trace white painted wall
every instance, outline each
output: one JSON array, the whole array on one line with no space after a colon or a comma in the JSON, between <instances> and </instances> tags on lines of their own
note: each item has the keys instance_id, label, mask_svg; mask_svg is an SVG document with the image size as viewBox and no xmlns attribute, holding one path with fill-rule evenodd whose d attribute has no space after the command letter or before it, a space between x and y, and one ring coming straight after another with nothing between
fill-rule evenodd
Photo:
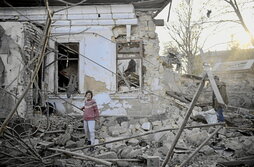
<instances>
[{"instance_id":1,"label":"white painted wall","mask_svg":"<svg viewBox=\"0 0 254 167\"><path fill-rule=\"evenodd\" d=\"M116 44L112 40L113 34L112 30L115 26L122 25L124 26L129 25L138 25L138 20L135 15L134 7L131 5L105 5L103 6L77 6L55 14L53 18L53 23L51 31L51 34L53 41L50 41L50 47L54 48L54 40L60 43L77 42L79 43L79 51L81 55L79 57L79 89L81 93L85 93L84 76L94 77L96 81L104 82L108 90L112 92L116 90L116 77L114 73L116 72ZM0 19L10 19L15 18L19 21L27 21L27 17L36 22L45 23L46 16L46 12L45 8L19 8L20 13L27 15L25 17L8 8L6 9L0 10ZM45 80L48 84L48 91L53 92L54 88L54 79L56 79L55 67L52 65L46 69L47 74ZM121 114L126 115L125 107L118 102L115 102L118 104L113 106L104 113L105 115L115 114ZM49 97L50 101L56 104L59 111L66 112L65 102L57 98ZM78 105L82 105L83 101L83 96L76 100L74 96L72 103ZM54 54L51 54L46 61L47 64L54 60ZM89 61L87 58L93 60L94 62ZM101 65L101 67L94 63L95 62ZM54 9L58 9L61 7L54 7ZM104 67L111 70L109 71L103 68ZM65 95L61 95L62 98L65 98ZM101 94L97 94L98 97ZM108 92L106 92L107 96Z\"/></svg>"},{"instance_id":2,"label":"white painted wall","mask_svg":"<svg viewBox=\"0 0 254 167\"><path fill-rule=\"evenodd\" d=\"M116 88L116 77L114 74L116 71L116 44L109 40L113 34L112 33L111 27L101 27L101 30L96 34L89 33L84 35L84 39L81 41L80 46L80 53L85 56L80 56L80 69L81 73L80 78L80 91L84 93L86 86L81 83L85 81L84 80L85 75L88 76L95 78L95 80L100 81L105 83L108 90L115 90Z\"/></svg>"},{"instance_id":3,"label":"white painted wall","mask_svg":"<svg viewBox=\"0 0 254 167\"><path fill-rule=\"evenodd\" d=\"M5 68L5 80L4 84L6 89L19 97L23 92L24 90L24 81L23 77L24 73L24 61L22 60L22 56L20 52L21 49L23 49L24 41L23 25L22 23L12 22L1 22L1 26L3 27L5 31L5 35L9 36L8 37L7 41L3 41L8 44L8 49L9 53L0 54L0 56L4 64ZM19 114L19 115L23 117L26 111L26 103L24 99L23 99L17 110Z\"/></svg>"},{"instance_id":4,"label":"white painted wall","mask_svg":"<svg viewBox=\"0 0 254 167\"><path fill-rule=\"evenodd\" d=\"M84 76L94 77L96 81L100 81L105 83L107 89L112 92L116 90L116 76L112 73L116 73L116 44L111 40L113 35L112 28L118 25L136 25L138 21L135 15L134 7L131 5L102 5L98 6L78 6L54 14L53 19L53 24L51 30L52 39L60 43L77 42L79 43L79 51L81 55L79 57L79 91L83 94L86 90L86 86L84 82ZM17 13L11 9L6 9L0 10L0 18L15 18L19 21L27 21L27 18L36 22L44 23L46 18L46 12L45 8L39 8L19 8L19 12L24 14L26 17L19 15L17 18ZM54 90L54 81L57 77L54 65L52 65L46 69L46 79L48 86L48 91L53 92ZM55 59L52 53L46 61L47 65ZM54 48L54 41L50 41L50 46ZM57 10L63 7L53 7L52 10ZM88 58L94 61L93 62L87 59ZM111 69L109 71L105 69Z\"/></svg>"}]
</instances>

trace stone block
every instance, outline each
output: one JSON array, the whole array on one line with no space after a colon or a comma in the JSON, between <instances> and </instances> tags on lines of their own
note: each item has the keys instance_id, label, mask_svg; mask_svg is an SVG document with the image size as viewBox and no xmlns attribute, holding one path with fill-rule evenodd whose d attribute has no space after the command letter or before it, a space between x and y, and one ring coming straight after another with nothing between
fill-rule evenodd
<instances>
[{"instance_id":1,"label":"stone block","mask_svg":"<svg viewBox=\"0 0 254 167\"><path fill-rule=\"evenodd\" d=\"M77 147L77 143L71 140L69 140L68 142L67 140L66 147L67 148L72 148Z\"/></svg>"},{"instance_id":2,"label":"stone block","mask_svg":"<svg viewBox=\"0 0 254 167\"><path fill-rule=\"evenodd\" d=\"M126 147L126 144L122 142L116 142L118 143L113 143L112 148L111 146L111 151L120 152L118 151Z\"/></svg>"},{"instance_id":3,"label":"stone block","mask_svg":"<svg viewBox=\"0 0 254 167\"><path fill-rule=\"evenodd\" d=\"M130 152L134 151L133 150L133 148L131 147L127 147L123 148L120 152L120 156L123 158L130 158Z\"/></svg>"},{"instance_id":4,"label":"stone block","mask_svg":"<svg viewBox=\"0 0 254 167\"><path fill-rule=\"evenodd\" d=\"M154 28L155 26L154 22L151 20L147 22L149 23L148 24L149 28Z\"/></svg>"},{"instance_id":5,"label":"stone block","mask_svg":"<svg viewBox=\"0 0 254 167\"><path fill-rule=\"evenodd\" d=\"M155 121L151 123L153 124L151 125L156 126L162 126L162 122L160 121Z\"/></svg>"},{"instance_id":6,"label":"stone block","mask_svg":"<svg viewBox=\"0 0 254 167\"><path fill-rule=\"evenodd\" d=\"M147 159L147 167L159 167L160 165L160 157L158 156L148 156Z\"/></svg>"},{"instance_id":7,"label":"stone block","mask_svg":"<svg viewBox=\"0 0 254 167\"><path fill-rule=\"evenodd\" d=\"M83 147L85 144L85 139L80 139L80 140L76 142L78 148L79 147Z\"/></svg>"},{"instance_id":8,"label":"stone block","mask_svg":"<svg viewBox=\"0 0 254 167\"><path fill-rule=\"evenodd\" d=\"M54 166L65 167L66 165L66 161L63 159L56 159L53 164Z\"/></svg>"},{"instance_id":9,"label":"stone block","mask_svg":"<svg viewBox=\"0 0 254 167\"><path fill-rule=\"evenodd\" d=\"M167 155L168 152L171 146L170 144L166 144L164 145L163 146L163 147L158 148L158 152L162 153L164 156Z\"/></svg>"},{"instance_id":10,"label":"stone block","mask_svg":"<svg viewBox=\"0 0 254 167\"><path fill-rule=\"evenodd\" d=\"M41 141L43 142L39 142L38 145L43 149L51 147L54 145L54 142L53 142ZM1 144L1 143L0 142L0 144Z\"/></svg>"},{"instance_id":11,"label":"stone block","mask_svg":"<svg viewBox=\"0 0 254 167\"><path fill-rule=\"evenodd\" d=\"M143 119L139 119L139 123L142 125L144 123L148 122L148 118L141 118Z\"/></svg>"},{"instance_id":12,"label":"stone block","mask_svg":"<svg viewBox=\"0 0 254 167\"><path fill-rule=\"evenodd\" d=\"M121 127L123 128L127 128L125 129L129 128L129 122L121 122Z\"/></svg>"},{"instance_id":13,"label":"stone block","mask_svg":"<svg viewBox=\"0 0 254 167\"><path fill-rule=\"evenodd\" d=\"M126 128L121 128L123 127L119 128L119 130L118 130L120 134L122 134L127 133L128 129Z\"/></svg>"},{"instance_id":14,"label":"stone block","mask_svg":"<svg viewBox=\"0 0 254 167\"><path fill-rule=\"evenodd\" d=\"M117 163L118 167L129 167L130 166L129 162L123 161L117 161Z\"/></svg>"},{"instance_id":15,"label":"stone block","mask_svg":"<svg viewBox=\"0 0 254 167\"><path fill-rule=\"evenodd\" d=\"M214 149L207 145L203 146L205 147L201 147L203 148L199 151L202 152L206 155L210 155L214 153L215 152Z\"/></svg>"},{"instance_id":16,"label":"stone block","mask_svg":"<svg viewBox=\"0 0 254 167\"><path fill-rule=\"evenodd\" d=\"M156 122L152 122L153 128L154 130L158 130L162 128L162 122L160 121L154 121Z\"/></svg>"},{"instance_id":17,"label":"stone block","mask_svg":"<svg viewBox=\"0 0 254 167\"><path fill-rule=\"evenodd\" d=\"M141 127L142 127L143 130L148 131L152 129L151 123L150 122L146 122L144 123L143 123Z\"/></svg>"},{"instance_id":18,"label":"stone block","mask_svg":"<svg viewBox=\"0 0 254 167\"><path fill-rule=\"evenodd\" d=\"M114 149L115 146L119 146L118 145L117 143L119 142L115 143L111 143L104 145L107 147L105 148ZM122 138L123 137L107 137L107 139L106 137L104 142L107 142L115 140ZM120 141L119 143L121 143Z\"/></svg>"},{"instance_id":19,"label":"stone block","mask_svg":"<svg viewBox=\"0 0 254 167\"><path fill-rule=\"evenodd\" d=\"M129 140L128 139L128 144L134 146L138 144L139 142L139 140L134 138Z\"/></svg>"},{"instance_id":20,"label":"stone block","mask_svg":"<svg viewBox=\"0 0 254 167\"><path fill-rule=\"evenodd\" d=\"M96 156L97 158L102 159L117 159L118 158L116 153L114 152L107 152Z\"/></svg>"},{"instance_id":21,"label":"stone block","mask_svg":"<svg viewBox=\"0 0 254 167\"><path fill-rule=\"evenodd\" d=\"M63 146L61 145L65 145L67 141L69 141L71 139L71 135L69 134L63 134L59 136L56 141L57 144Z\"/></svg>"},{"instance_id":22,"label":"stone block","mask_svg":"<svg viewBox=\"0 0 254 167\"><path fill-rule=\"evenodd\" d=\"M137 158L137 157L142 155L142 150L140 149L136 149L138 150L132 150L132 151L128 153L128 157L131 158Z\"/></svg>"},{"instance_id":23,"label":"stone block","mask_svg":"<svg viewBox=\"0 0 254 167\"><path fill-rule=\"evenodd\" d=\"M120 135L119 131L118 130L114 130L110 132L110 135L114 137L116 137Z\"/></svg>"},{"instance_id":24,"label":"stone block","mask_svg":"<svg viewBox=\"0 0 254 167\"><path fill-rule=\"evenodd\" d=\"M206 131L198 132L190 131L190 133L186 134L186 141L189 143L194 145L195 146L196 146L200 145L203 141L209 137L207 132Z\"/></svg>"},{"instance_id":25,"label":"stone block","mask_svg":"<svg viewBox=\"0 0 254 167\"><path fill-rule=\"evenodd\" d=\"M112 126L108 128L108 131L109 135L113 136L114 137L119 136L120 133L119 128L120 130L120 126Z\"/></svg>"},{"instance_id":26,"label":"stone block","mask_svg":"<svg viewBox=\"0 0 254 167\"><path fill-rule=\"evenodd\" d=\"M164 141L167 139L167 132L161 132L159 133L155 133L153 137L153 139L155 142L159 142Z\"/></svg>"}]
</instances>

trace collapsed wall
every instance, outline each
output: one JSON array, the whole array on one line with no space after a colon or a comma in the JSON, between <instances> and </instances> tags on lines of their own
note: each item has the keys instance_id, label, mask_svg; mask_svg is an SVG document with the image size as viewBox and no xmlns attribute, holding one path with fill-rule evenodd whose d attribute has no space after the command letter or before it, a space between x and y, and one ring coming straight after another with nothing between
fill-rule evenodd
<instances>
[{"instance_id":1,"label":"collapsed wall","mask_svg":"<svg viewBox=\"0 0 254 167\"><path fill-rule=\"evenodd\" d=\"M136 12L138 20L138 25L132 26L131 29L130 41L142 41L142 57L143 55L142 64L142 78L143 86L140 91L128 91L128 87L124 93L118 92L110 95L111 100L109 100L101 106L102 115L126 115L133 116L146 117L158 114L165 113L169 105L172 101L164 97L171 78L175 75L173 74L169 77L164 74L169 73L174 73L171 70L163 68L159 59L159 43L157 34L155 32L156 25L155 24L152 17L152 12L140 12ZM113 30L114 37L116 42L120 42L127 39L126 34L126 27L122 26L115 26ZM98 97L99 105L101 100Z\"/></svg>"},{"instance_id":2,"label":"collapsed wall","mask_svg":"<svg viewBox=\"0 0 254 167\"><path fill-rule=\"evenodd\" d=\"M153 12L137 12L132 5L103 5L99 6L89 6L75 7L68 9L68 13L63 11L55 14L53 19L57 19L52 23L51 37L54 41L49 42L50 47L49 52L46 56L44 67L40 72L37 82L34 87L33 98L31 91L28 95L31 99L26 101L30 101L28 107L32 105L32 98L35 105L41 105L40 101L42 97L39 92L45 92L49 93L49 101L57 111L62 114L70 113L74 111L83 114L75 106L79 107L83 106L84 94L87 89L90 89L101 98L95 99L102 103L101 111L122 111L126 114L135 115L146 115L160 113L165 111L165 103L161 105L165 92L163 81L168 82L164 75L164 70L159 61L159 43L157 34L155 32L155 25L152 16ZM34 55L34 52L29 53L27 49L31 51L39 46L37 44L40 38L41 31L33 25L30 26L35 30L30 32L26 28L22 28L22 24L26 22L28 18L37 23L44 23L46 18L44 9L40 8L20 8L21 12L26 13L27 18L22 17L16 19L15 24L7 21L1 23L15 27L16 23L22 29L16 29L12 28L8 29L8 34L20 34L18 38L20 53L14 58L28 55L30 61ZM130 87L126 92L122 92L116 84L116 79L118 74L116 60L116 46L122 43L127 46L132 43L139 44L134 50L135 54L140 53L136 62L136 67L138 70L131 80ZM69 83L59 83L65 79L69 77L64 75L68 73L67 69L59 66L66 66L74 61L75 71L72 93L68 92ZM67 49L61 45L67 43L67 47L75 45L75 54L65 60L60 60ZM20 82L29 82L30 74L28 70L27 75L19 74L20 80L15 80L15 86ZM11 19L16 16L9 8L3 11L3 18L6 14L7 18ZM12 80L19 71L8 71L8 79ZM22 63L20 68L21 70L28 61L18 58L13 65L17 64L20 59ZM27 42L26 38L32 39L30 44L36 43L36 46L25 46ZM125 68L130 60L121 62ZM19 87L19 90L24 89L27 83ZM34 16L42 13L43 17L37 18ZM70 49L67 54L74 53ZM107 98L103 99L105 92ZM69 19L69 17L73 17L73 21ZM6 64L6 60L3 60L3 64ZM100 43L99 50L97 43ZM109 95L111 100L107 100ZM10 83L10 80L4 84ZM69 73L74 72L72 69ZM85 22L81 19L81 15ZM121 83L125 82L121 79ZM60 78L60 73L63 79ZM171 73L173 71L166 71ZM91 58L94 62L90 61ZM129 55L134 56L134 54Z\"/></svg>"},{"instance_id":3,"label":"collapsed wall","mask_svg":"<svg viewBox=\"0 0 254 167\"><path fill-rule=\"evenodd\" d=\"M101 88L106 84L101 84L95 79L102 74L100 72L92 77L95 78L94 82L85 83L84 86L90 88L94 91L94 97L96 100L102 115L111 115L118 116L122 115L141 116L146 116L165 112L168 104L171 103L169 99L162 97L165 95L166 85L170 85L170 78L165 78L165 73L174 73L170 70L167 70L163 68L159 60L159 43L157 34L155 32L156 25L154 23L152 16L152 12L137 12L136 16L138 20L136 25L131 25L130 29L123 25L118 25L112 26L112 30L111 43L115 45L121 49L121 47L129 49L130 54L128 55L139 59L135 59L136 63L136 69L134 77L138 78L128 78L126 77L130 85L130 89L124 84L119 86L119 81L117 87L110 90ZM84 99L83 94L74 94L71 98L63 100L56 97L50 97L50 102L56 105L56 109L60 111L61 114L73 112L81 114L83 113L79 109L70 105L69 103L73 104L81 108ZM126 60L126 57L119 57L124 59L119 63L119 67L123 68L122 73L126 72L126 70L131 59ZM117 71L115 75L116 79L123 79ZM80 44L80 48L89 49L88 44L84 46ZM95 64L89 63L96 67L90 69L102 68ZM107 70L103 69L105 73L104 78L108 77ZM119 55L123 53L126 54L126 49L123 52L119 51ZM83 87L82 82L79 82L80 87ZM63 94L60 94L61 98L65 98ZM137 53L142 57L135 56ZM118 53L115 58L118 60ZM79 80L83 80L82 75ZM121 84L125 81L120 80ZM93 50L95 54L98 53ZM112 77L113 73L109 75ZM115 83L115 80L111 81ZM99 64L101 63L98 59ZM110 61L110 57L108 61ZM113 72L114 66L112 70Z\"/></svg>"},{"instance_id":4,"label":"collapsed wall","mask_svg":"<svg viewBox=\"0 0 254 167\"><path fill-rule=\"evenodd\" d=\"M11 22L0 22L0 50L1 82L1 86L0 93L1 91L0 103L0 107L1 117L5 117L10 111L15 104L17 100L22 94L30 81L33 68L36 61L34 59L38 53L38 50L42 33L40 29L33 25L29 23ZM32 113L33 109L33 91L32 86L31 88L25 97L22 101L17 110L19 114L19 116L24 117L28 113Z\"/></svg>"}]
</instances>

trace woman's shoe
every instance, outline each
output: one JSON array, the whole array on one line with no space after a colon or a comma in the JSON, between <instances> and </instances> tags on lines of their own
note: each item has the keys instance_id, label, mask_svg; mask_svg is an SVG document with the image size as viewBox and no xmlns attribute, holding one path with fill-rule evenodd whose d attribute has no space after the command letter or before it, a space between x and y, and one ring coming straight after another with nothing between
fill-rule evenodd
<instances>
[{"instance_id":1,"label":"woman's shoe","mask_svg":"<svg viewBox=\"0 0 254 167\"><path fill-rule=\"evenodd\" d=\"M85 140L85 145L91 145L91 141L87 140Z\"/></svg>"}]
</instances>

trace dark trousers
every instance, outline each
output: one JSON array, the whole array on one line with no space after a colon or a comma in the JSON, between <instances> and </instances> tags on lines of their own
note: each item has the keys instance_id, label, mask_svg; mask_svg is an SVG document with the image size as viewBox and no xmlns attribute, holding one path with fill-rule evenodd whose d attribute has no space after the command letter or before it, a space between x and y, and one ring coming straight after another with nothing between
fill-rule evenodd
<instances>
[{"instance_id":1,"label":"dark trousers","mask_svg":"<svg viewBox=\"0 0 254 167\"><path fill-rule=\"evenodd\" d=\"M225 121L224 118L223 114L224 110L222 108L218 108L216 111L217 115L217 118L218 122L224 122Z\"/></svg>"}]
</instances>

